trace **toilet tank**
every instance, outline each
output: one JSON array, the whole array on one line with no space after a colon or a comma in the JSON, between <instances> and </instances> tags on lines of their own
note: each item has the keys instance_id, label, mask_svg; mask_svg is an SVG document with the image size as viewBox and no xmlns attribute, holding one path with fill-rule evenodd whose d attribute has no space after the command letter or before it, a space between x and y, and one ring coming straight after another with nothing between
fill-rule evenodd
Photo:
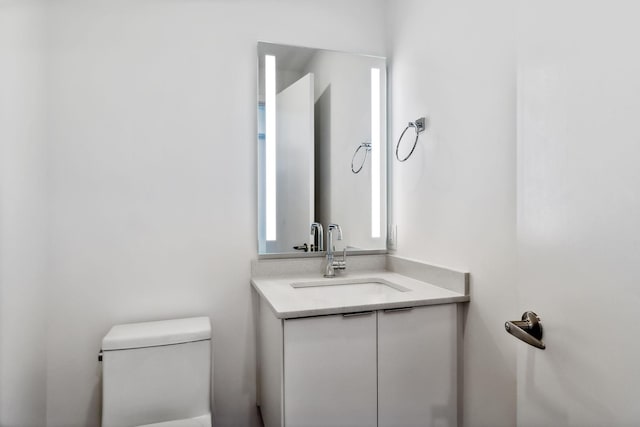
<instances>
[{"instance_id":1,"label":"toilet tank","mask_svg":"<svg viewBox=\"0 0 640 427\"><path fill-rule=\"evenodd\" d=\"M104 338L102 342L103 377L102 416L102 427L129 427L196 417L210 414L211 370L211 328L208 316L192 318L118 325L113 327Z\"/></svg>"}]
</instances>

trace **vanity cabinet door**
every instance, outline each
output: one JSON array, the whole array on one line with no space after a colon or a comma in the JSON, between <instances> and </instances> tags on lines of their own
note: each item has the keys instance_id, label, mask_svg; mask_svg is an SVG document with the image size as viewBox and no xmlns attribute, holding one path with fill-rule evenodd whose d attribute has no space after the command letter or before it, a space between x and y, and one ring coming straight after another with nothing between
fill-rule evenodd
<instances>
[{"instance_id":1,"label":"vanity cabinet door","mask_svg":"<svg viewBox=\"0 0 640 427\"><path fill-rule=\"evenodd\" d=\"M412 308L408 310L390 310L378 312L378 427L398 427L457 426L457 310L456 303Z\"/></svg>"},{"instance_id":2,"label":"vanity cabinet door","mask_svg":"<svg viewBox=\"0 0 640 427\"><path fill-rule=\"evenodd\" d=\"M284 425L288 427L355 427L359 426L366 427L376 426L377 389L376 385L376 312L370 312L353 315L334 315L285 320L284 325Z\"/></svg>"}]
</instances>

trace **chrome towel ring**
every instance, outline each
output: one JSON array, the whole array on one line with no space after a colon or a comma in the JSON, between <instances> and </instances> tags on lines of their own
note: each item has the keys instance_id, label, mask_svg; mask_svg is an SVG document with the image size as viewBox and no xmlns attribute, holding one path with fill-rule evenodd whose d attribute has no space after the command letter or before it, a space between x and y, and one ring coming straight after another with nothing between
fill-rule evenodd
<instances>
[{"instance_id":1,"label":"chrome towel ring","mask_svg":"<svg viewBox=\"0 0 640 427\"><path fill-rule=\"evenodd\" d=\"M426 117L422 117L415 120L415 122L409 122L401 134L398 140L396 147L396 157L398 161L403 162L407 160L411 156L415 149L419 136L425 129ZM408 155L401 159L399 155L399 147L403 137L409 128L415 128L415 139L412 147Z\"/></svg>"},{"instance_id":2,"label":"chrome towel ring","mask_svg":"<svg viewBox=\"0 0 640 427\"><path fill-rule=\"evenodd\" d=\"M362 143L356 148L356 149L352 157L351 165L351 169L354 174L358 174L362 169L366 161L367 155L371 150L371 143L366 141ZM361 149L365 149L364 156L362 162L358 168L354 168L354 162L356 157L358 153Z\"/></svg>"}]
</instances>

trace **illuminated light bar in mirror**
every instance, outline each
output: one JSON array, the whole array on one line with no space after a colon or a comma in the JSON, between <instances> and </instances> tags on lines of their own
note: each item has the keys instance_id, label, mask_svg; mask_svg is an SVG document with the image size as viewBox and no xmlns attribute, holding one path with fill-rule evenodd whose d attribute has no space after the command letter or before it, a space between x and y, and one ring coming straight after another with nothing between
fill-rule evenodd
<instances>
[{"instance_id":1,"label":"illuminated light bar in mirror","mask_svg":"<svg viewBox=\"0 0 640 427\"><path fill-rule=\"evenodd\" d=\"M265 55L265 158L266 214L266 241L276 241L276 58L272 55Z\"/></svg>"},{"instance_id":2,"label":"illuminated light bar in mirror","mask_svg":"<svg viewBox=\"0 0 640 427\"><path fill-rule=\"evenodd\" d=\"M380 206L381 202L380 197L381 186L380 177L380 118L381 106L380 95L380 69L372 67L371 72L371 168L371 210L372 214L371 221L371 234L372 238L379 238L381 233L380 218Z\"/></svg>"}]
</instances>

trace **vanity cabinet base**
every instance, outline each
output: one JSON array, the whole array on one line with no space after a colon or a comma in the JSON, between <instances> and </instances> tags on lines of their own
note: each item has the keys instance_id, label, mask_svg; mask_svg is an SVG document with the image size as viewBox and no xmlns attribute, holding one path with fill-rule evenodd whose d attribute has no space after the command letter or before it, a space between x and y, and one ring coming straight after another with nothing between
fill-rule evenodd
<instances>
[{"instance_id":1,"label":"vanity cabinet base","mask_svg":"<svg viewBox=\"0 0 640 427\"><path fill-rule=\"evenodd\" d=\"M376 425L377 394L376 373L376 312L369 312L368 314L353 316L334 315L284 320L284 401L285 425L300 427L370 427Z\"/></svg>"},{"instance_id":2,"label":"vanity cabinet base","mask_svg":"<svg viewBox=\"0 0 640 427\"><path fill-rule=\"evenodd\" d=\"M457 375L457 308L455 304L417 307L407 311L378 311L378 427L422 427L426 426L457 427L458 404Z\"/></svg>"},{"instance_id":3,"label":"vanity cabinet base","mask_svg":"<svg viewBox=\"0 0 640 427\"><path fill-rule=\"evenodd\" d=\"M417 307L405 310L383 310L353 315L331 315L282 320L275 317L265 300L261 297L258 334L258 400L265 427L308 427L357 426L370 427L457 426L458 398L457 381L458 351L457 304L447 304Z\"/></svg>"}]
</instances>

